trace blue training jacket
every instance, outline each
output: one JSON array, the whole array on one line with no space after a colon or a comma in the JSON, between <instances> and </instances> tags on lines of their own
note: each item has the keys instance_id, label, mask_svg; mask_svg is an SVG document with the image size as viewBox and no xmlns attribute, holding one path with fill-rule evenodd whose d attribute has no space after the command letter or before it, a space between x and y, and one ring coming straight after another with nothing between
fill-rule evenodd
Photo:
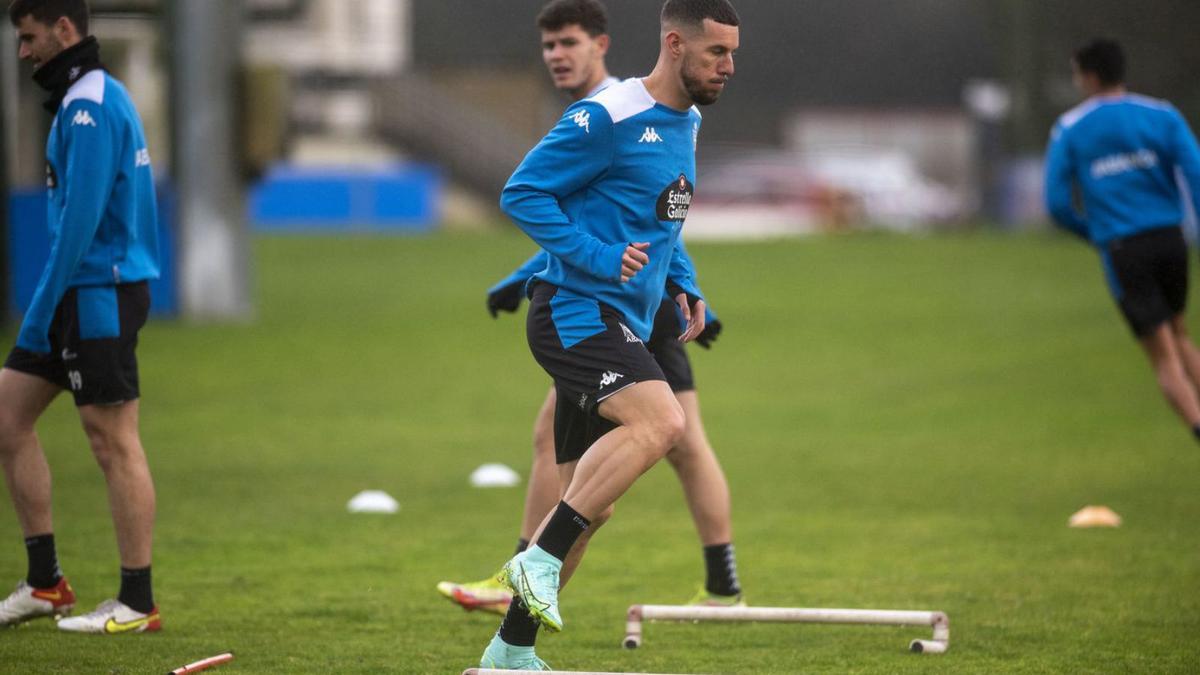
<instances>
[{"instance_id":1,"label":"blue training jacket","mask_svg":"<svg viewBox=\"0 0 1200 675\"><path fill-rule=\"evenodd\" d=\"M555 128L528 154L503 190L500 208L549 255L547 267L533 276L560 288L551 304L551 313L564 349L606 329L600 318L599 303L615 308L638 338L647 340L668 279L693 295L700 296L690 264L676 246L692 197L695 175L695 149L702 117L696 109L677 111L656 102L638 78L612 85L592 98L571 105ZM627 283L620 282L622 255L631 242L649 242L649 264Z\"/></svg>"},{"instance_id":2,"label":"blue training jacket","mask_svg":"<svg viewBox=\"0 0 1200 675\"><path fill-rule=\"evenodd\" d=\"M1184 176L1194 201L1200 199L1200 146L1181 114L1167 102L1134 94L1091 98L1062 116L1053 128L1047 153L1045 196L1048 211L1061 226L1101 247L1112 240L1163 227L1175 226L1183 222L1183 205L1176 179L1177 170ZM1079 186L1083 204L1083 214L1076 211L1073 200L1073 186Z\"/></svg>"},{"instance_id":3,"label":"blue training jacket","mask_svg":"<svg viewBox=\"0 0 1200 675\"><path fill-rule=\"evenodd\" d=\"M51 242L50 255L18 335L17 346L35 353L50 352L48 332L57 306L69 288L129 283L159 278L156 200L150 158L141 121L124 85L100 69L85 74L69 89L53 121L47 145L48 220ZM120 323L107 319L101 329L82 327L84 339L117 337Z\"/></svg>"}]
</instances>

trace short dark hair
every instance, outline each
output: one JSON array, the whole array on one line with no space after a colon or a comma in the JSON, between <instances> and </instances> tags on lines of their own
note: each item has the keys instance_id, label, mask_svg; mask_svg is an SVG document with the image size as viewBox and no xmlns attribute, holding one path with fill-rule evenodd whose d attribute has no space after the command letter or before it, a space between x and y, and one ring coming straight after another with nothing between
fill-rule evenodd
<instances>
[{"instance_id":1,"label":"short dark hair","mask_svg":"<svg viewBox=\"0 0 1200 675\"><path fill-rule=\"evenodd\" d=\"M608 17L606 7L598 0L552 0L543 7L536 20L536 24L542 31L556 31L570 25L578 25L593 38L606 34L608 30Z\"/></svg>"},{"instance_id":2,"label":"short dark hair","mask_svg":"<svg viewBox=\"0 0 1200 675\"><path fill-rule=\"evenodd\" d=\"M1074 60L1080 72L1094 74L1103 85L1116 85L1124 83L1125 75L1125 58L1122 48L1115 40L1107 39L1096 39L1074 52Z\"/></svg>"},{"instance_id":3,"label":"short dark hair","mask_svg":"<svg viewBox=\"0 0 1200 675\"><path fill-rule=\"evenodd\" d=\"M702 26L704 20L709 19L721 24L735 27L740 25L740 19L735 9L728 0L666 0L661 12L661 20L664 25L671 24L697 27Z\"/></svg>"},{"instance_id":4,"label":"short dark hair","mask_svg":"<svg viewBox=\"0 0 1200 675\"><path fill-rule=\"evenodd\" d=\"M27 16L31 16L36 21L47 26L51 26L64 16L69 19L81 36L88 36L89 12L88 0L13 0L9 7L9 15L11 23L15 26Z\"/></svg>"}]
</instances>

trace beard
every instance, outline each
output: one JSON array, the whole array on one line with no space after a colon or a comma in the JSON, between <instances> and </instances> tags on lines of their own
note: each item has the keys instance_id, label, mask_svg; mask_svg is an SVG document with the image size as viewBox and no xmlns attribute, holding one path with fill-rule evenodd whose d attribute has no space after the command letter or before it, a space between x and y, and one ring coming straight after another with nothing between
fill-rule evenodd
<instances>
[{"instance_id":1,"label":"beard","mask_svg":"<svg viewBox=\"0 0 1200 675\"><path fill-rule=\"evenodd\" d=\"M707 88L708 82L692 74L692 68L689 60L685 58L681 71L681 79L686 92L693 103L702 106L707 106L716 103L720 96L722 90Z\"/></svg>"}]
</instances>

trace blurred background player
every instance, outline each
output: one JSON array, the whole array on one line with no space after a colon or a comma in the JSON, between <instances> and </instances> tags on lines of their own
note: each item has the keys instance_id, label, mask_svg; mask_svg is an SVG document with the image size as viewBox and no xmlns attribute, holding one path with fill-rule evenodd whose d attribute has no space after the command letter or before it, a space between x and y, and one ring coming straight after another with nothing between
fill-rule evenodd
<instances>
[{"instance_id":1,"label":"blurred background player","mask_svg":"<svg viewBox=\"0 0 1200 675\"><path fill-rule=\"evenodd\" d=\"M58 621L63 631L111 634L157 631L161 626L151 587L151 548L156 495L138 429L137 333L146 321L150 304L147 281L158 277L157 213L150 161L141 121L123 85L106 73L100 61L98 40L88 34L89 10L85 0L15 0L8 11L17 32L20 58L33 64L35 80L51 94L44 107L55 115L45 156L53 247L12 351L0 373L0 460L26 543L29 564L27 576L0 605L0 626L35 618L68 614L76 597L58 565L52 526L50 471L33 426L57 395L70 389L93 453L105 476L121 562L120 594L91 613Z\"/></svg>"},{"instance_id":2,"label":"blurred background player","mask_svg":"<svg viewBox=\"0 0 1200 675\"><path fill-rule=\"evenodd\" d=\"M696 144L701 120L696 105L715 104L734 71L733 58L739 44L738 16L726 0L669 0L662 9L660 57L650 76L623 81L569 107L557 126L527 155L502 192L501 207L549 255L547 268L533 276L527 327L530 350L556 386L555 443L562 498L536 531L529 548L513 557L503 568L503 580L515 594L499 630L480 659L484 668L547 670L533 650L539 626L556 633L565 627L558 603L559 588L569 580L595 530L610 517L615 501L684 437L685 414L646 345L666 287L688 322L678 341L691 341L704 330L706 305L694 283L692 267L676 246L694 193ZM629 560L628 571L636 574L639 560Z\"/></svg>"},{"instance_id":3,"label":"blurred background player","mask_svg":"<svg viewBox=\"0 0 1200 675\"><path fill-rule=\"evenodd\" d=\"M664 298L656 314L652 334L646 345L658 363L687 418L685 434L667 456L681 483L701 541L707 573L705 583L690 603L712 605L743 604L732 540L730 494L727 481L709 442L701 418L691 365L679 336L681 332L678 311L672 299ZM543 59L555 85L575 102L591 96L619 80L609 75L604 59L609 46L606 8L597 0L555 0L545 6L535 21L541 32ZM558 503L560 491L554 448L554 421L556 393L552 386L534 423L534 450L517 552L524 551L541 521ZM439 582L438 591L465 608L506 613L512 594L493 576L481 581L463 584ZM487 306L494 318L499 311L516 312L531 277L548 266L547 252L541 251L488 291ZM711 346L722 326L710 311L704 332L696 341L706 348Z\"/></svg>"},{"instance_id":4,"label":"blurred background player","mask_svg":"<svg viewBox=\"0 0 1200 675\"><path fill-rule=\"evenodd\" d=\"M1127 323L1148 356L1163 394L1200 441L1200 353L1188 333L1184 315L1188 286L1188 254L1181 227L1184 206L1176 179L1177 170L1185 179L1194 199L1200 198L1200 147L1182 115L1170 103L1127 92L1125 85L1125 57L1118 43L1108 40L1096 40L1076 51L1072 63L1075 84L1088 99L1061 117L1053 129L1047 155L1045 190L1048 209L1059 225L1089 241L1099 250L1111 291ZM1082 198L1082 212L1076 210L1073 190L1077 188Z\"/></svg>"}]
</instances>

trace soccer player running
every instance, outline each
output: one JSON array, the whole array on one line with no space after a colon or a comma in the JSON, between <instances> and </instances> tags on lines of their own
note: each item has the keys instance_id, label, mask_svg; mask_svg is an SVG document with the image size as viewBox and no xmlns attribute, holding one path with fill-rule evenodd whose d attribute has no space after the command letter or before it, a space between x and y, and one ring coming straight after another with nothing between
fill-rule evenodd
<instances>
[{"instance_id":1,"label":"soccer player running","mask_svg":"<svg viewBox=\"0 0 1200 675\"><path fill-rule=\"evenodd\" d=\"M28 556L28 575L0 605L0 625L9 625L42 616L62 616L72 611L76 598L57 562L51 512L51 474L33 427L55 397L65 390L72 392L83 428L106 481L121 563L120 593L90 613L57 622L63 631L110 634L156 631L161 625L151 588L151 549L156 496L138 429L138 372L135 352L138 331L146 321L149 305L148 279L158 278L157 220L152 171L142 125L125 87L103 70L96 39L88 35L89 10L85 0L14 0L8 10L19 40L19 57L33 64L35 81L51 94L45 108L55 114L47 146L47 172L51 252L15 343L0 374L0 461L25 540Z\"/></svg>"},{"instance_id":2,"label":"soccer player running","mask_svg":"<svg viewBox=\"0 0 1200 675\"><path fill-rule=\"evenodd\" d=\"M504 565L504 579L515 595L500 628L480 659L483 667L510 669L547 669L533 650L539 624L554 633L563 629L557 594L580 560L585 539L611 514L613 504L636 480L679 442L687 426L683 410L646 345L665 288L669 288L688 324L678 340L693 341L705 328L705 304L694 284L691 269L677 245L693 192L696 142L702 117L694 106L716 103L734 69L733 56L739 45L738 15L727 0L667 0L661 12L661 43L658 63L648 77L621 82L569 107L557 126L529 153L502 191L501 208L549 255L547 268L533 277L527 323L528 340L534 357L554 380L557 393L555 428L562 499L533 535L531 546Z\"/></svg>"},{"instance_id":3,"label":"soccer player running","mask_svg":"<svg viewBox=\"0 0 1200 675\"><path fill-rule=\"evenodd\" d=\"M1200 353L1188 333L1184 315L1188 286L1188 255L1181 227L1183 205L1175 177L1177 169L1187 182L1194 200L1200 198L1200 146L1181 114L1170 103L1127 92L1124 81L1125 61L1121 47L1114 41L1096 40L1075 52L1072 64L1075 84L1088 99L1059 119L1052 132L1048 150L1045 189L1048 209L1060 226L1089 241L1099 250L1111 291L1128 324L1148 356L1163 394L1200 441ZM1083 213L1075 210L1072 187L1077 187L1082 197Z\"/></svg>"},{"instance_id":4,"label":"soccer player running","mask_svg":"<svg viewBox=\"0 0 1200 675\"><path fill-rule=\"evenodd\" d=\"M647 345L684 411L686 420L685 434L666 456L679 478L701 541L706 565L706 581L690 603L719 606L743 604L733 548L729 487L703 426L690 362L679 337L678 309L673 299L664 298L658 309ZM598 0L554 0L545 6L535 22L542 32L543 58L556 87L568 94L574 102L591 96L619 81L608 74L604 59L609 45L606 9ZM554 428L556 390L551 388L534 424L534 450L517 553L524 551L539 523L557 504L561 492L556 467ZM438 583L439 592L466 608L506 613L512 594L495 576L468 584ZM548 253L541 251L488 292L487 307L494 317L499 311L516 312L529 279L548 266ZM710 310L706 317L705 330L695 341L708 348L722 327Z\"/></svg>"}]
</instances>

